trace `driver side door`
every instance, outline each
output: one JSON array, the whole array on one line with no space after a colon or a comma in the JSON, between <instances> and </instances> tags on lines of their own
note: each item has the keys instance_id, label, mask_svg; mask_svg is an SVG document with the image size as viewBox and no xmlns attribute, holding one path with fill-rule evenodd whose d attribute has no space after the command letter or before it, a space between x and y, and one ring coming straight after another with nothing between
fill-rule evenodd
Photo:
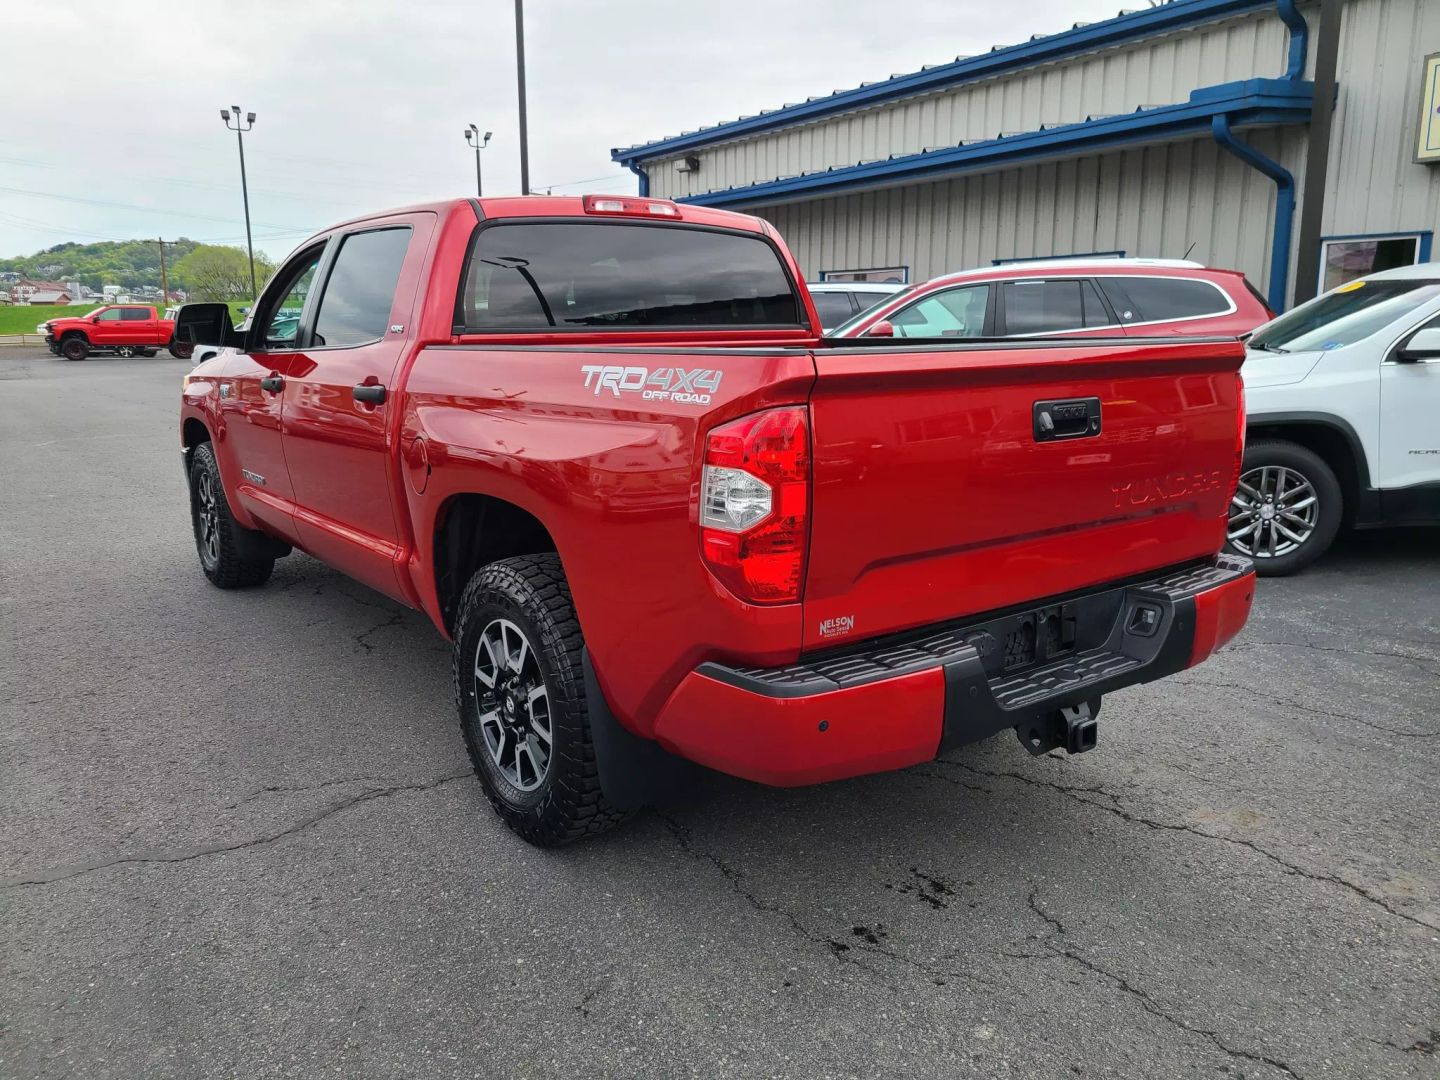
<instances>
[{"instance_id":1,"label":"driver side door","mask_svg":"<svg viewBox=\"0 0 1440 1080\"><path fill-rule=\"evenodd\" d=\"M228 435L220 455L228 490L250 515L298 547L300 542L293 513L295 494L282 449L282 416L285 380L303 376L310 362L296 346L301 314L313 302L312 289L328 241L320 241L297 254L277 273L256 305L244 348L229 361L221 383L219 408Z\"/></svg>"},{"instance_id":2,"label":"driver side door","mask_svg":"<svg viewBox=\"0 0 1440 1080\"><path fill-rule=\"evenodd\" d=\"M993 317L990 312L990 285L977 284L952 288L933 293L898 311L890 317L895 337L973 339L993 333Z\"/></svg>"}]
</instances>

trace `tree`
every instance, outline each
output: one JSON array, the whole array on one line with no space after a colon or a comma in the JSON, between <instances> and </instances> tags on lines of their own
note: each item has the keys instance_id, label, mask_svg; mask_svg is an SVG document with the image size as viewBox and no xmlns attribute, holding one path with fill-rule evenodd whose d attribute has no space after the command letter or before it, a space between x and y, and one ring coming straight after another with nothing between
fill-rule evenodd
<instances>
[{"instance_id":1,"label":"tree","mask_svg":"<svg viewBox=\"0 0 1440 1080\"><path fill-rule=\"evenodd\" d=\"M231 301L253 299L248 258L245 250L234 247L201 244L175 262L171 276L172 287L184 287L192 300ZM255 261L256 284L263 283L275 268L266 258L257 254Z\"/></svg>"}]
</instances>

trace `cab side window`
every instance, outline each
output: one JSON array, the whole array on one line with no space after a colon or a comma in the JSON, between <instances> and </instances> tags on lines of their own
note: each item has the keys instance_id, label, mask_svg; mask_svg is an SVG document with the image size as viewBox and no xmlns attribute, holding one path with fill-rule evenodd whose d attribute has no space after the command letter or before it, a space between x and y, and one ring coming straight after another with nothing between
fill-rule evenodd
<instances>
[{"instance_id":1,"label":"cab side window","mask_svg":"<svg viewBox=\"0 0 1440 1080\"><path fill-rule=\"evenodd\" d=\"M356 233L344 238L326 282L315 322L314 341L315 346L359 345L379 340L387 331L396 288L411 236L409 226Z\"/></svg>"},{"instance_id":2,"label":"cab side window","mask_svg":"<svg viewBox=\"0 0 1440 1080\"><path fill-rule=\"evenodd\" d=\"M121 309L121 317L122 321L144 321L150 319L150 314L147 309L139 308L127 308Z\"/></svg>"},{"instance_id":3,"label":"cab side window","mask_svg":"<svg viewBox=\"0 0 1440 1080\"><path fill-rule=\"evenodd\" d=\"M897 337L929 337L974 338L984 335L989 288L986 284L955 288L934 294L898 312L890 319Z\"/></svg>"},{"instance_id":4,"label":"cab side window","mask_svg":"<svg viewBox=\"0 0 1440 1080\"><path fill-rule=\"evenodd\" d=\"M273 308L264 314L264 323L260 339L265 350L284 350L296 347L303 307L312 285L324 249L322 245L304 254L287 268L283 294Z\"/></svg>"},{"instance_id":5,"label":"cab side window","mask_svg":"<svg viewBox=\"0 0 1440 1080\"><path fill-rule=\"evenodd\" d=\"M98 317L101 321L120 321L122 309L116 308L110 308L100 313Z\"/></svg>"}]
</instances>

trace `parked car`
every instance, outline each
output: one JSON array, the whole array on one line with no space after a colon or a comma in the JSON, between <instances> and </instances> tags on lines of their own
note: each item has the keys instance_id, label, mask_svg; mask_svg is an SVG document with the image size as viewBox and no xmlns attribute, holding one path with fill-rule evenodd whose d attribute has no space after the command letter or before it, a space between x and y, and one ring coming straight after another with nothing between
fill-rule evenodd
<instances>
[{"instance_id":1,"label":"parked car","mask_svg":"<svg viewBox=\"0 0 1440 1080\"><path fill-rule=\"evenodd\" d=\"M201 570L220 589L263 584L279 557L298 547L428 617L453 644L454 693L466 746L493 807L527 841L551 845L594 833L692 780L696 763L770 785L803 785L907 766L1011 728L1031 753L1093 748L1101 695L1198 664L1241 629L1255 580L1248 560L1220 553L1244 435L1237 340L1116 343L1067 339L974 345L825 339L791 254L758 219L649 197L527 197L454 201L351 220L308 240L280 267L241 333L222 304L186 305L178 319L183 337L224 347L184 378L179 423ZM279 326L287 306L300 308L298 327Z\"/></svg>"},{"instance_id":2,"label":"parked car","mask_svg":"<svg viewBox=\"0 0 1440 1080\"><path fill-rule=\"evenodd\" d=\"M1298 307L1259 329L1251 338L1244 367L1249 433L1240 483L1230 509L1229 548L1253 558L1262 574L1283 575L1299 570L1322 555L1341 528L1440 523L1440 262L1383 271L1348 283Z\"/></svg>"},{"instance_id":3,"label":"parked car","mask_svg":"<svg viewBox=\"0 0 1440 1080\"><path fill-rule=\"evenodd\" d=\"M1275 315L1239 271L1209 269L1193 261L1128 258L1032 260L970 270L934 278L850 319L832 333L837 337L938 337L961 338L1072 335L1245 335Z\"/></svg>"},{"instance_id":4,"label":"parked car","mask_svg":"<svg viewBox=\"0 0 1440 1080\"><path fill-rule=\"evenodd\" d=\"M82 360L92 353L108 353L120 356L154 356L159 348L168 348L173 355L180 356L174 338L174 321L160 317L153 305L103 305L82 316L63 317L45 322L37 330L45 335L47 346L52 353L73 361Z\"/></svg>"},{"instance_id":5,"label":"parked car","mask_svg":"<svg viewBox=\"0 0 1440 1080\"><path fill-rule=\"evenodd\" d=\"M874 282L822 282L809 284L808 287L823 329L828 332L859 314L905 290L905 285Z\"/></svg>"}]
</instances>

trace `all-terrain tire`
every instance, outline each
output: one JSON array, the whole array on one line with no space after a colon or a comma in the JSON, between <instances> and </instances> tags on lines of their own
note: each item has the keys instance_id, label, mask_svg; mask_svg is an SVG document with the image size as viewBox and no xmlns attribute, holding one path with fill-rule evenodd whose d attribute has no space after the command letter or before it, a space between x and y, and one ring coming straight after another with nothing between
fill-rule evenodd
<instances>
[{"instance_id":1,"label":"all-terrain tire","mask_svg":"<svg viewBox=\"0 0 1440 1080\"><path fill-rule=\"evenodd\" d=\"M463 593L455 624L453 662L454 693L462 731L471 760L494 810L516 834L537 847L554 847L599 834L625 820L630 815L609 805L601 789L589 721L582 664L583 636L559 558L554 553L510 558L487 565L476 572ZM481 721L484 687L475 674L483 634L499 620L519 628L534 655L547 692L551 745L548 763L537 787L526 790L512 782L489 749Z\"/></svg>"},{"instance_id":2,"label":"all-terrain tire","mask_svg":"<svg viewBox=\"0 0 1440 1080\"><path fill-rule=\"evenodd\" d=\"M190 359L194 351L194 347L193 343L176 341L172 340L168 345L167 348L171 356L177 359Z\"/></svg>"},{"instance_id":3,"label":"all-terrain tire","mask_svg":"<svg viewBox=\"0 0 1440 1080\"><path fill-rule=\"evenodd\" d=\"M78 333L74 333L62 340L60 347L60 354L68 361L82 361L89 355L89 344L86 338Z\"/></svg>"},{"instance_id":4,"label":"all-terrain tire","mask_svg":"<svg viewBox=\"0 0 1440 1080\"><path fill-rule=\"evenodd\" d=\"M1258 544L1247 537L1227 543L1229 548L1252 559L1259 576L1287 576L1307 567L1323 555L1333 543L1344 517L1344 499L1342 489L1333 469L1317 454L1305 446L1285 440L1260 440L1246 447L1241 472L1242 479L1268 469L1272 475L1283 469L1290 485L1308 484L1315 498L1313 518L1301 544L1286 544L1287 537L1275 535L1274 526L1263 526ZM1266 541L1274 537L1290 548L1271 555ZM1239 524L1239 506L1232 504L1230 522L1232 533Z\"/></svg>"},{"instance_id":5,"label":"all-terrain tire","mask_svg":"<svg viewBox=\"0 0 1440 1080\"><path fill-rule=\"evenodd\" d=\"M211 443L205 442L192 449L189 473L192 525L203 572L212 584L222 589L235 589L259 586L269 579L273 570L275 558L246 558L241 555L235 540L237 526L232 517Z\"/></svg>"}]
</instances>

